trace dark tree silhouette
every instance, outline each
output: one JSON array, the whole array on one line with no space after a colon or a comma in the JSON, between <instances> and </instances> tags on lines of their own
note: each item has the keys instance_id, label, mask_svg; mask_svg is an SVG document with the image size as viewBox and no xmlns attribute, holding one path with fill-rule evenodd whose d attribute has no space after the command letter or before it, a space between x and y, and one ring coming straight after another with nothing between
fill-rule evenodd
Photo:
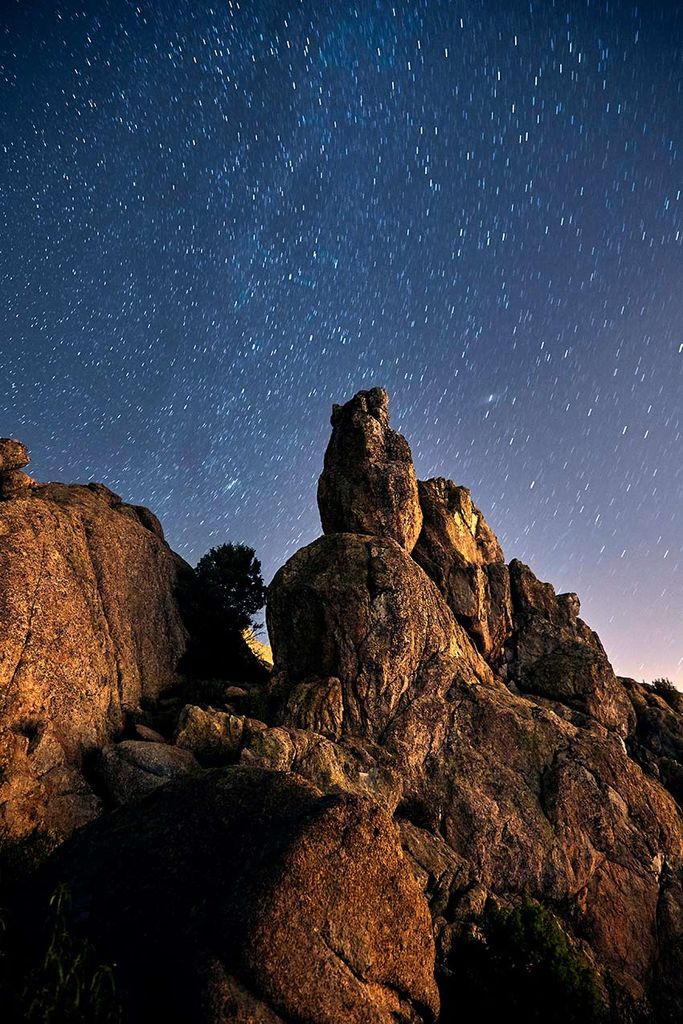
<instances>
[{"instance_id":1,"label":"dark tree silhouette","mask_svg":"<svg viewBox=\"0 0 683 1024\"><path fill-rule=\"evenodd\" d=\"M243 630L254 625L253 617L265 603L266 589L261 574L260 561L256 558L254 550L246 545L227 543L212 549L200 559L196 568L183 579L179 595L183 617L190 636L187 652L180 669L190 677L209 679L239 679L254 673L253 659L242 636Z\"/></svg>"},{"instance_id":2,"label":"dark tree silhouette","mask_svg":"<svg viewBox=\"0 0 683 1024\"><path fill-rule=\"evenodd\" d=\"M253 625L253 617L265 603L266 589L262 579L260 561L256 558L254 550L246 545L227 543L212 549L200 559L195 570L195 575L199 589L207 604L206 611L226 628L241 630Z\"/></svg>"}]
</instances>

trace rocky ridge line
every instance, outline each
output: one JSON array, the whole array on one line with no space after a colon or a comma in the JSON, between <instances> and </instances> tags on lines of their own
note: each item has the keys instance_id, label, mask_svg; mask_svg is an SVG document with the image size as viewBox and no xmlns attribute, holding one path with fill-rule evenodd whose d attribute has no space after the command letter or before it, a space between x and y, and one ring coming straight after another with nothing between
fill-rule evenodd
<instances>
[{"instance_id":1,"label":"rocky ridge line","mask_svg":"<svg viewBox=\"0 0 683 1024\"><path fill-rule=\"evenodd\" d=\"M301 1014L317 1024L431 1022L437 1012L433 964L439 978L456 978L462 939L478 933L487 908L516 906L529 896L555 915L572 946L595 970L605 1000L622 1021L622 998L650 1013L649 1021L675 1024L683 1006L683 821L680 800L682 718L667 702L632 680L617 680L597 636L580 618L576 594L558 594L518 560L509 563L467 489L443 479L416 482L409 445L389 427L388 397L381 388L361 393L333 412L333 428L318 495L324 536L296 553L278 573L268 591L268 623L275 666L266 687L223 685L221 694L188 702L158 694L134 736L112 735L99 750L100 782L110 803L126 806L78 833L30 884L37 900L65 873L100 952L123 962L128 984L143 1005L148 981L142 951L130 955L127 901L115 895L105 906L98 881L120 858L133 857L142 932L166 951L155 959L169 1002L191 999L193 1019L209 1024L299 1021ZM305 800L338 806L370 850L383 834L373 864L358 855L358 876L348 859L336 860L321 889L317 824L309 831L292 809L302 800L286 787L309 785ZM256 865L271 857L273 810L282 801L285 809L277 827L312 854L283 860L274 902L284 911L264 913L242 902L222 877L225 859L248 847L251 874L242 881L260 891L270 884ZM221 908L217 917L200 917L181 966L172 953L186 926L172 921L144 933L152 906L181 900L186 890L201 905ZM372 881L359 919L354 882L384 863L394 886L409 894L385 918L387 894ZM325 934L322 946L304 943L291 971L282 959L258 965L248 935L290 956L292 935ZM177 847L187 868L159 874L153 851ZM214 820L233 821L227 832L215 832L207 845L206 827ZM444 1020L459 1010L450 995L443 1006ZM235 798L248 816L233 822ZM224 936L235 934L239 946L225 946ZM407 946L399 935L412 922Z\"/></svg>"}]
</instances>

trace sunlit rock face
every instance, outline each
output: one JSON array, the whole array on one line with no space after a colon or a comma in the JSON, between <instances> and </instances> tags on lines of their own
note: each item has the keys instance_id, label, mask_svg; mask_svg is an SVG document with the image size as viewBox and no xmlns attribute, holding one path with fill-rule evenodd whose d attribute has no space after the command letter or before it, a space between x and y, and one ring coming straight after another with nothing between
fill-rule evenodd
<instances>
[{"instance_id":1,"label":"sunlit rock face","mask_svg":"<svg viewBox=\"0 0 683 1024\"><path fill-rule=\"evenodd\" d=\"M83 758L122 728L126 713L155 698L176 680L176 666L184 649L186 636L175 599L176 582L185 565L166 545L158 521L149 511L128 505L102 485L36 485L0 505L0 831L6 842L42 838L56 842L99 811L99 800L82 774ZM0 458L8 461L7 449L0 444ZM25 460L25 453L11 458Z\"/></svg>"},{"instance_id":2,"label":"sunlit rock face","mask_svg":"<svg viewBox=\"0 0 683 1024\"><path fill-rule=\"evenodd\" d=\"M499 661L512 629L512 611L509 574L500 545L481 512L473 503L468 489L442 477L418 483L420 500L424 518L423 525L413 556L437 585L457 621L462 624L483 656L492 663Z\"/></svg>"}]
</instances>

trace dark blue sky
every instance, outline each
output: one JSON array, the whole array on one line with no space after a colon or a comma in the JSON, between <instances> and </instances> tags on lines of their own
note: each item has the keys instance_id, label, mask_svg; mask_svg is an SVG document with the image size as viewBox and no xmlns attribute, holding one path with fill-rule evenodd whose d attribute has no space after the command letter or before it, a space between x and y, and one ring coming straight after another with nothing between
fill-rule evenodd
<instances>
[{"instance_id":1,"label":"dark blue sky","mask_svg":"<svg viewBox=\"0 0 683 1024\"><path fill-rule=\"evenodd\" d=\"M570 2L499 0L412 3L234 2L5 2L0 50L2 215L0 430L29 442L38 479L99 480L159 513L172 545L191 560L225 539L254 544L268 577L295 549L319 533L314 489L328 434L330 405L369 385L384 384L391 392L394 422L411 440L419 476L444 475L469 486L511 557L520 557L559 588L579 591L586 620L598 630L618 671L646 679L665 673L683 685L682 465L683 353L683 9L679 3Z\"/></svg>"}]
</instances>

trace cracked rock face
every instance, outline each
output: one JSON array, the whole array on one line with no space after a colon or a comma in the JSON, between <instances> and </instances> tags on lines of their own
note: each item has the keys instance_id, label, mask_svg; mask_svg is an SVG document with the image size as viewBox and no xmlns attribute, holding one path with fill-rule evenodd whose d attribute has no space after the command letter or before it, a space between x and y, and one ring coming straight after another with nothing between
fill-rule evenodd
<instances>
[{"instance_id":1,"label":"cracked rock face","mask_svg":"<svg viewBox=\"0 0 683 1024\"><path fill-rule=\"evenodd\" d=\"M318 502L323 530L327 534L344 532L392 538L410 553L416 543L423 522L411 452L407 440L389 427L388 396L384 389L376 388L358 394L343 406L334 405L332 417L332 435L325 455L324 468L318 487Z\"/></svg>"},{"instance_id":2,"label":"cracked rock face","mask_svg":"<svg viewBox=\"0 0 683 1024\"><path fill-rule=\"evenodd\" d=\"M327 796L299 778L254 768L237 767L170 784L143 801L93 823L59 851L31 884L29 921L39 920L58 880L68 886L73 910L66 923L73 934L87 936L99 963L115 963L125 1019L132 1024L157 1019L223 1024L228 1021L307 1022L314 1024L420 1024L434 1021L438 1008L431 921L426 901L401 850L398 829L373 801L351 796Z\"/></svg>"},{"instance_id":3,"label":"cracked rock face","mask_svg":"<svg viewBox=\"0 0 683 1024\"><path fill-rule=\"evenodd\" d=\"M483 909L488 894L513 900L524 892L552 907L575 942L584 942L596 967L636 1000L650 998L658 1021L678 1021L683 1000L683 891L683 831L680 809L657 780L659 775L677 793L677 729L660 707L654 726L654 700L642 701L618 682L598 638L580 618L577 595L557 593L518 561L506 566L496 539L465 489L440 478L419 485L425 523L412 555L386 535L381 508L383 462L362 446L347 444L354 418L368 416L363 393L337 413L330 450L344 441L344 478L373 480L364 492L365 528L375 536L344 533L344 516L325 526L327 535L295 554L276 576L269 591L268 619L276 671L272 688L277 704L276 725L246 737L240 760L299 772L323 788L369 793L400 820L405 845L432 905L439 955L447 956L453 936ZM383 403L378 400L380 429L388 429ZM639 735L634 739L635 705L639 715Z\"/></svg>"},{"instance_id":4,"label":"cracked rock face","mask_svg":"<svg viewBox=\"0 0 683 1024\"><path fill-rule=\"evenodd\" d=\"M178 614L174 592L182 561L164 544L156 518L126 504L101 485L86 486L49 484L32 491L30 500L0 502L0 814L0 833L6 841L21 841L45 833L56 842L96 813L99 803L80 772L84 752L103 746L122 727L125 710L137 708L143 698L153 698L175 680L176 665L185 647L185 631Z\"/></svg>"},{"instance_id":5,"label":"cracked rock face","mask_svg":"<svg viewBox=\"0 0 683 1024\"><path fill-rule=\"evenodd\" d=\"M509 575L499 543L482 514L472 501L469 490L443 478L436 478L417 484L425 522L412 555L436 584L456 619L464 627L483 656L492 663L499 661L512 627L512 615Z\"/></svg>"},{"instance_id":6,"label":"cracked rock face","mask_svg":"<svg viewBox=\"0 0 683 1024\"><path fill-rule=\"evenodd\" d=\"M416 562L392 539L349 534L334 534L322 538L296 553L276 576L269 590L267 615L269 633L275 654L276 687L285 678L284 694L289 701L281 716L291 724L330 734L330 719L333 733L377 740L396 728L398 720L415 715L415 708L445 695L456 675L473 682L488 678L489 672L462 629L456 624L436 588ZM310 699L302 701L302 686L310 689ZM325 694L325 701L315 703L315 694ZM312 713L303 718L302 704Z\"/></svg>"}]
</instances>

